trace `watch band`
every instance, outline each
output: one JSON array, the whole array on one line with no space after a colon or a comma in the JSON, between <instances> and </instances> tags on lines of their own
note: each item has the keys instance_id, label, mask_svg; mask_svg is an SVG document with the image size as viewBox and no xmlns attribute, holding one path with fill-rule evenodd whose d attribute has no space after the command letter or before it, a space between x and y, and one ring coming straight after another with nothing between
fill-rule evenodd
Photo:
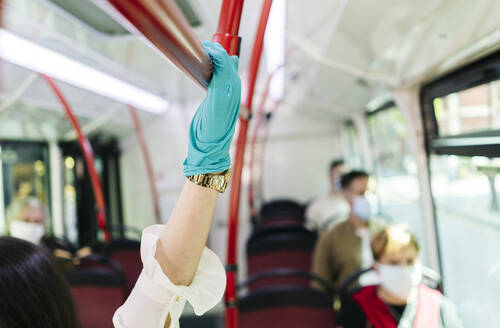
<instances>
[{"instance_id":1,"label":"watch band","mask_svg":"<svg viewBox=\"0 0 500 328\"><path fill-rule=\"evenodd\" d=\"M227 171L222 174L212 175L214 174L202 174L187 176L188 180L198 185L212 189L222 193L226 190L228 184L231 176L231 167Z\"/></svg>"}]
</instances>

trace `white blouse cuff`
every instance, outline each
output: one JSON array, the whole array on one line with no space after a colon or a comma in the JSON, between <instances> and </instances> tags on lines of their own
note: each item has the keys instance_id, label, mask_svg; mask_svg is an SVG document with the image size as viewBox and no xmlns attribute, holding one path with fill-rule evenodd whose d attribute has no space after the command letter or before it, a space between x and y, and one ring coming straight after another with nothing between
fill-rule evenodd
<instances>
[{"instance_id":1,"label":"white blouse cuff","mask_svg":"<svg viewBox=\"0 0 500 328\"><path fill-rule=\"evenodd\" d=\"M196 273L192 282L189 286L179 286L174 284L163 272L160 265L155 257L157 244L165 225L153 225L143 230L141 245L141 259L143 263L143 270L131 294L125 303L116 312L113 320L115 327L126 328L138 327L135 323L139 324L143 327L163 327L168 314L171 318L171 328L178 327L178 322L186 301L191 304L196 315L202 315L217 304L221 299L224 293L226 285L226 277L224 267L218 258L212 251L205 247ZM133 318L133 313L142 319ZM148 326L145 321L152 322ZM151 309L156 309L154 315ZM147 312L149 319L144 316ZM129 318L130 324L125 322Z\"/></svg>"}]
</instances>

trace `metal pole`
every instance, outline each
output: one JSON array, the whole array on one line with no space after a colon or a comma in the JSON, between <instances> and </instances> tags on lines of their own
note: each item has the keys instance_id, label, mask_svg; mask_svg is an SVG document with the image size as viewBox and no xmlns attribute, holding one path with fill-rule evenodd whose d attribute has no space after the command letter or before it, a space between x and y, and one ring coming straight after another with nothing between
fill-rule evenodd
<instances>
[{"instance_id":1,"label":"metal pole","mask_svg":"<svg viewBox=\"0 0 500 328\"><path fill-rule=\"evenodd\" d=\"M96 170L93 150L90 143L87 138L82 132L78 121L62 92L53 79L43 73L42 76L51 88L63 107L67 117L77 134L78 138L78 142L83 154L89 174L97 207L97 220L99 229L104 232L105 241L110 241L110 235L107 228L106 215L106 208L104 195L100 178Z\"/></svg>"},{"instance_id":2,"label":"metal pole","mask_svg":"<svg viewBox=\"0 0 500 328\"><path fill-rule=\"evenodd\" d=\"M211 78L213 69L212 64L205 52L199 40L181 11L173 0L91 0L97 5L114 18L122 25L132 32L142 36L171 61L174 65L201 85L206 88Z\"/></svg>"},{"instance_id":3,"label":"metal pole","mask_svg":"<svg viewBox=\"0 0 500 328\"><path fill-rule=\"evenodd\" d=\"M224 0L221 7L217 31L212 40L221 44L225 48L229 55L239 55L240 38L238 35L240 24L244 0Z\"/></svg>"},{"instance_id":4,"label":"metal pole","mask_svg":"<svg viewBox=\"0 0 500 328\"><path fill-rule=\"evenodd\" d=\"M227 268L226 307L226 327L233 328L238 327L237 294L236 296L237 274L237 244L238 232L239 210L241 191L241 176L245 151L248 127L248 119L240 119L240 127L236 149L236 154L233 171L233 180L231 190L228 229ZM262 8L261 15L256 35L250 63L248 81L248 91L244 106L251 112L255 86L263 45L266 28L272 3L272 0L265 0ZM234 45L234 38L226 38L229 45ZM230 11L225 15L230 15Z\"/></svg>"}]
</instances>

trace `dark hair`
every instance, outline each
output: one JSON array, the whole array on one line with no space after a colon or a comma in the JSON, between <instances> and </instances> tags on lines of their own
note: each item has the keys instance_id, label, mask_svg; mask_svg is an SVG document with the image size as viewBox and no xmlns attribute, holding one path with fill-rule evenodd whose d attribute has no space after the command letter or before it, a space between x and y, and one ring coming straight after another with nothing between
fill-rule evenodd
<instances>
[{"instance_id":1,"label":"dark hair","mask_svg":"<svg viewBox=\"0 0 500 328\"><path fill-rule=\"evenodd\" d=\"M0 237L0 327L19 328L29 327L46 328L75 328L80 327L77 319L68 285L62 275L56 268L47 254L39 247L23 240L11 237Z\"/></svg>"},{"instance_id":2,"label":"dark hair","mask_svg":"<svg viewBox=\"0 0 500 328\"><path fill-rule=\"evenodd\" d=\"M368 178L369 176L367 172L363 171L359 171L353 170L348 173L343 175L341 178L341 186L343 190L347 189L352 183L355 179L362 178Z\"/></svg>"},{"instance_id":3,"label":"dark hair","mask_svg":"<svg viewBox=\"0 0 500 328\"><path fill-rule=\"evenodd\" d=\"M330 169L329 173L330 172L334 169L339 166L344 165L344 160L340 159L335 159L337 160L333 160L330 164Z\"/></svg>"}]
</instances>

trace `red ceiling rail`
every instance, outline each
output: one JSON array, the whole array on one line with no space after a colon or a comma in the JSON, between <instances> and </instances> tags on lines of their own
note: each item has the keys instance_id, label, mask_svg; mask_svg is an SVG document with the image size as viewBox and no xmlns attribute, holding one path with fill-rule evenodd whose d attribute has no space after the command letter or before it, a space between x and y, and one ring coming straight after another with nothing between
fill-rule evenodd
<instances>
[{"instance_id":1,"label":"red ceiling rail","mask_svg":"<svg viewBox=\"0 0 500 328\"><path fill-rule=\"evenodd\" d=\"M173 0L91 0L99 6L126 28L145 37L178 68L206 88L211 78L213 70L212 64L205 52L199 40L181 11Z\"/></svg>"},{"instance_id":2,"label":"red ceiling rail","mask_svg":"<svg viewBox=\"0 0 500 328\"><path fill-rule=\"evenodd\" d=\"M84 158L89 174L97 206L97 220L99 229L104 232L105 241L110 241L110 235L107 228L106 215L106 208L104 195L100 178L95 167L94 153L90 143L87 138L83 133L81 129L78 121L65 97L60 89L52 78L42 73L41 75L51 88L65 110L66 115L77 135L79 145L83 154Z\"/></svg>"},{"instance_id":3,"label":"red ceiling rail","mask_svg":"<svg viewBox=\"0 0 500 328\"><path fill-rule=\"evenodd\" d=\"M241 191L241 176L247 137L248 125L248 119L240 119L240 126L236 149L236 154L233 171L233 180L231 190L228 229L227 264L228 269L227 276L226 299L226 327L233 328L238 327L237 297L236 292L237 274L236 270L237 266L237 244L238 232L239 210ZM247 97L244 102L244 106L251 113L254 91L264 40L264 36L266 29L272 2L272 0L265 0L262 9L254 44L249 68Z\"/></svg>"},{"instance_id":4,"label":"red ceiling rail","mask_svg":"<svg viewBox=\"0 0 500 328\"><path fill-rule=\"evenodd\" d=\"M159 224L161 223L161 215L159 201L159 195L156 186L153 167L150 153L146 141L143 131L141 122L136 109L132 106L129 106L130 113L133 121L134 127L136 134L141 150L145 164L149 182L151 194L153 199L154 210L156 223Z\"/></svg>"}]
</instances>

